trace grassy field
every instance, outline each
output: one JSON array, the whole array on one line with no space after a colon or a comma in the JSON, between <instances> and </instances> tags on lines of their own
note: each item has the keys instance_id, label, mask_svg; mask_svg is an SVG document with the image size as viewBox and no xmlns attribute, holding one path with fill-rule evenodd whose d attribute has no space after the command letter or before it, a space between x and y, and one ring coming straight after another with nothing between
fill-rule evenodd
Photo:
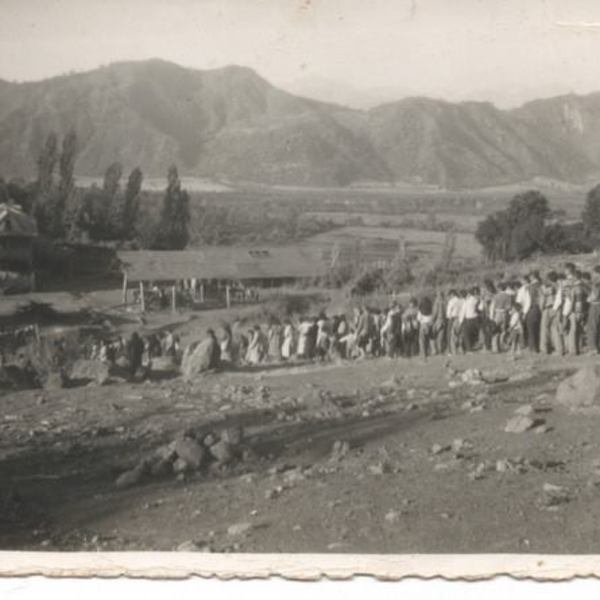
<instances>
[{"instance_id":1,"label":"grassy field","mask_svg":"<svg viewBox=\"0 0 600 600\"><path fill-rule=\"evenodd\" d=\"M445 249L446 238L448 234L444 232L420 230L411 228L391 227L347 226L316 235L309 239L309 243L327 246L350 244L358 244L361 250L370 254L380 253L382 259L391 259L400 249L404 241L408 258L428 265L440 258ZM475 261L481 257L480 246L472 233L456 233L454 257L459 260Z\"/></svg>"}]
</instances>

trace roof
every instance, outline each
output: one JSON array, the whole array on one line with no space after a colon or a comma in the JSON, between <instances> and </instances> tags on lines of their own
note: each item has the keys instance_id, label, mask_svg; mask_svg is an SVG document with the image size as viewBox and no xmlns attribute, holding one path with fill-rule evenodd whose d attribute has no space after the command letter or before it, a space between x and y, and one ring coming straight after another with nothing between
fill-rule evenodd
<instances>
[{"instance_id":1,"label":"roof","mask_svg":"<svg viewBox=\"0 0 600 600\"><path fill-rule=\"evenodd\" d=\"M35 220L24 212L19 206L14 204L0 203L0 237L10 236L13 237L33 237L37 235L37 229Z\"/></svg>"},{"instance_id":2,"label":"roof","mask_svg":"<svg viewBox=\"0 0 600 600\"><path fill-rule=\"evenodd\" d=\"M168 251L119 251L118 256L122 269L127 275L129 281L171 281L190 278L243 280L256 279L310 278L324 275L328 267L327 258L322 248L304 246L260 247L228 247L214 246L196 250Z\"/></svg>"}]
</instances>

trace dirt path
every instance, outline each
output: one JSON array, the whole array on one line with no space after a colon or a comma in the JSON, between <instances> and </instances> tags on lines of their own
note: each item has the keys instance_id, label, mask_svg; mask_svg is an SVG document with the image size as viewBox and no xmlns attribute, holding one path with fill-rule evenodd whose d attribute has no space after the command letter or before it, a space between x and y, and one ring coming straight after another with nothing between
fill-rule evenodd
<instances>
[{"instance_id":1,"label":"dirt path","mask_svg":"<svg viewBox=\"0 0 600 600\"><path fill-rule=\"evenodd\" d=\"M170 550L189 540L211 551L305 552L597 552L600 542L600 476L596 462L600 457L597 416L570 415L553 404L554 389L567 372L593 358L561 359L524 358L518 361L485 354L451 360L457 372L473 367L507 382L468 385L449 375L446 357L433 358L426 365L416 360L372 360L354 364L292 367L211 375L189 386L177 379L156 384L120 384L45 392L20 392L1 397L0 438L0 547L15 549L141 549ZM236 422L243 424L252 453L227 468L213 469L178 480L173 475L124 490L114 488L115 476L186 428L215 432ZM506 423L522 405L531 405L544 428L519 434L503 432ZM348 444L332 458L334 442Z\"/></svg>"}]
</instances>

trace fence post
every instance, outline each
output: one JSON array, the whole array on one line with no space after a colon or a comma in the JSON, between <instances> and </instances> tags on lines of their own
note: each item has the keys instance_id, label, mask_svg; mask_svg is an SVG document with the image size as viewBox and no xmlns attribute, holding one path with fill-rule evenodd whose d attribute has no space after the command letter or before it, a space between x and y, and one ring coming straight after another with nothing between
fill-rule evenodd
<instances>
[{"instance_id":1,"label":"fence post","mask_svg":"<svg viewBox=\"0 0 600 600\"><path fill-rule=\"evenodd\" d=\"M124 305L127 305L127 292L128 278L127 273L125 270L123 277L122 296L122 300Z\"/></svg>"},{"instance_id":2,"label":"fence post","mask_svg":"<svg viewBox=\"0 0 600 600\"><path fill-rule=\"evenodd\" d=\"M145 304L144 289L144 285L143 281L140 281L140 296L141 308L141 312L144 313L145 311Z\"/></svg>"}]
</instances>

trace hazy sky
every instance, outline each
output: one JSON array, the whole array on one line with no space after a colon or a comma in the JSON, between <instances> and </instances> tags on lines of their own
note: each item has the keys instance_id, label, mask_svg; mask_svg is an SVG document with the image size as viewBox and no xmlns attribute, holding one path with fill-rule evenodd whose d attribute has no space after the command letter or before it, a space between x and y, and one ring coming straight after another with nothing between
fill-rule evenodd
<instances>
[{"instance_id":1,"label":"hazy sky","mask_svg":"<svg viewBox=\"0 0 600 600\"><path fill-rule=\"evenodd\" d=\"M573 91L583 93L600 89L600 0L83 0L0 0L0 78L15 80L39 79L74 70L85 70L114 61L158 57L196 68L211 68L233 63L252 67L276 85L338 101L366 104L404 95L428 95L452 100L487 99L506 106L532 98Z\"/></svg>"}]
</instances>

